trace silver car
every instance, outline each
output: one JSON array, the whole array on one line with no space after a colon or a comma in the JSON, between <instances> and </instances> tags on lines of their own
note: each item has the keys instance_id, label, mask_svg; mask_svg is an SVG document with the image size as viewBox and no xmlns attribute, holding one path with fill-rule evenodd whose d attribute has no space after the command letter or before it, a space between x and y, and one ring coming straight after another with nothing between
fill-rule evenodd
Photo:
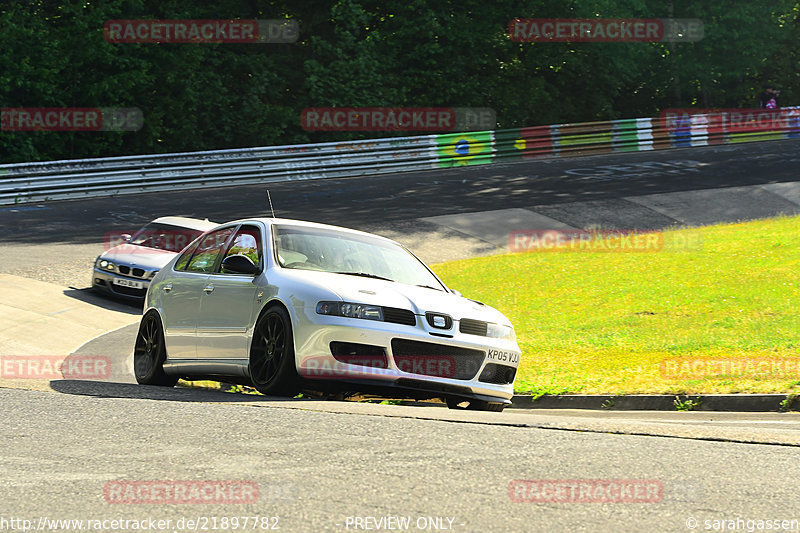
<instances>
[{"instance_id":1,"label":"silver car","mask_svg":"<svg viewBox=\"0 0 800 533\"><path fill-rule=\"evenodd\" d=\"M189 380L207 378L253 385L263 394L293 396L304 389L377 392L419 398L443 398L449 407L499 411L510 402L520 353L512 325L503 314L484 304L468 299L449 289L423 262L398 243L376 235L338 227L286 219L258 218L226 223L201 236L155 275L148 291L133 356L136 380L143 384L173 386L180 376Z\"/></svg>"},{"instance_id":2,"label":"silver car","mask_svg":"<svg viewBox=\"0 0 800 533\"><path fill-rule=\"evenodd\" d=\"M92 276L92 289L107 295L130 300L143 301L152 278L179 252L204 232L216 227L219 223L184 217L161 217L152 221L131 235L123 233L108 233L105 239L107 250L95 259Z\"/></svg>"}]
</instances>

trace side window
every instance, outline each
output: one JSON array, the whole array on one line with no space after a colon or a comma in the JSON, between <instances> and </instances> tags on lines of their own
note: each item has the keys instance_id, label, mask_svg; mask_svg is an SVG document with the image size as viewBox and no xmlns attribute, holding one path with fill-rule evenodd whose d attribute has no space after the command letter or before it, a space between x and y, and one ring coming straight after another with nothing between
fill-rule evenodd
<instances>
[{"instance_id":1,"label":"side window","mask_svg":"<svg viewBox=\"0 0 800 533\"><path fill-rule=\"evenodd\" d=\"M200 240L199 239L188 247L181 255L177 262L175 263L174 270L182 271L186 269L187 266L192 255L196 249L199 244Z\"/></svg>"},{"instance_id":2,"label":"side window","mask_svg":"<svg viewBox=\"0 0 800 533\"><path fill-rule=\"evenodd\" d=\"M209 234L202 238L199 243L186 268L187 272L213 272L217 260L221 254L225 244L233 231L234 228L225 228Z\"/></svg>"},{"instance_id":3,"label":"side window","mask_svg":"<svg viewBox=\"0 0 800 533\"><path fill-rule=\"evenodd\" d=\"M237 232L232 240L224 258L234 255L243 255L251 259L255 265L259 265L262 260L262 242L260 230L254 226L242 226ZM221 273L227 273L223 268Z\"/></svg>"}]
</instances>

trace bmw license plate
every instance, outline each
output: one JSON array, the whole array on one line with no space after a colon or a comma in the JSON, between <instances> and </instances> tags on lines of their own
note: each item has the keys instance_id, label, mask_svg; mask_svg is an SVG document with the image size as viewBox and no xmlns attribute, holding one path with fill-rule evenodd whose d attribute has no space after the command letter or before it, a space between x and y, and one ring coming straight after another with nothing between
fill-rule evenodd
<instances>
[{"instance_id":1,"label":"bmw license plate","mask_svg":"<svg viewBox=\"0 0 800 533\"><path fill-rule=\"evenodd\" d=\"M130 280L126 279L114 278L112 281L113 284L117 285L131 288L140 289L144 288L144 283L139 281Z\"/></svg>"}]
</instances>

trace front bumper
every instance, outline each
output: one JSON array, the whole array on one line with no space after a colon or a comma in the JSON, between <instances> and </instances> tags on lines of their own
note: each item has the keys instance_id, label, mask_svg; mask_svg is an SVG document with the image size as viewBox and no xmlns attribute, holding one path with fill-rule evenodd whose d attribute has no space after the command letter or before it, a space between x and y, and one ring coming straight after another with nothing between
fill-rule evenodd
<instances>
[{"instance_id":1,"label":"front bumper","mask_svg":"<svg viewBox=\"0 0 800 533\"><path fill-rule=\"evenodd\" d=\"M108 295L115 297L139 302L144 301L150 282L150 280L121 275L121 274L101 270L95 267L92 274L92 285L93 289ZM124 282L122 283L141 285L141 287L132 287L115 283L115 279Z\"/></svg>"},{"instance_id":2,"label":"front bumper","mask_svg":"<svg viewBox=\"0 0 800 533\"><path fill-rule=\"evenodd\" d=\"M515 341L460 333L456 324L446 332L430 328L423 317L417 316L415 326L317 314L313 308L295 308L295 355L298 372L304 379L330 383L335 382L358 385L362 390L384 387L416 391L427 397L458 397L508 403L513 395L513 385L520 358L520 349Z\"/></svg>"}]
</instances>

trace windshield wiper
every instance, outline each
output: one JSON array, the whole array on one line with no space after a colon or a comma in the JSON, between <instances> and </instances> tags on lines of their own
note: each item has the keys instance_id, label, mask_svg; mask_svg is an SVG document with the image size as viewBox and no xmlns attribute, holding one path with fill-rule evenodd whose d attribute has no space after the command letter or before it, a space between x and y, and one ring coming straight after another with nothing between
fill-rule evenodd
<instances>
[{"instance_id":1,"label":"windshield wiper","mask_svg":"<svg viewBox=\"0 0 800 533\"><path fill-rule=\"evenodd\" d=\"M441 289L427 285L415 285L418 287L426 288L439 291L442 291L442 289Z\"/></svg>"},{"instance_id":2,"label":"windshield wiper","mask_svg":"<svg viewBox=\"0 0 800 533\"><path fill-rule=\"evenodd\" d=\"M341 271L339 272L335 272L333 273L340 274L358 276L371 278L374 279L378 279L392 282L396 281L389 278L384 277L369 273L361 272L347 272Z\"/></svg>"}]
</instances>

